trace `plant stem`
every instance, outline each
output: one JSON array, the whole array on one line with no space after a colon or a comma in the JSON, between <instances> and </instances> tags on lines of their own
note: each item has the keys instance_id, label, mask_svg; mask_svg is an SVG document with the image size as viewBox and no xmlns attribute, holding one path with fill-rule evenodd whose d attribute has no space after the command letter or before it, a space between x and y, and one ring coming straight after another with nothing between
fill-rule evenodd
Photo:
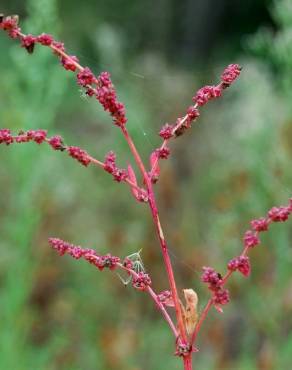
<instances>
[{"instance_id":1,"label":"plant stem","mask_svg":"<svg viewBox=\"0 0 292 370\"><path fill-rule=\"evenodd\" d=\"M209 311L212 306L212 304L213 300L211 299L210 298L204 309L199 319L194 331L192 335L191 341L192 345L194 343L199 332L202 324L204 321Z\"/></svg>"},{"instance_id":2,"label":"plant stem","mask_svg":"<svg viewBox=\"0 0 292 370\"><path fill-rule=\"evenodd\" d=\"M148 285L147 290L148 292L155 302L158 308L161 312L165 319L169 325L176 338L178 337L178 333L176 328L171 319L163 304L158 300L157 296L153 290Z\"/></svg>"},{"instance_id":3,"label":"plant stem","mask_svg":"<svg viewBox=\"0 0 292 370\"><path fill-rule=\"evenodd\" d=\"M176 338L178 337L178 333L176 328L171 318L165 308L163 304L164 303L161 303L157 297L157 295L154 291L149 285L146 290L150 296L154 301L156 303L157 307L161 312L165 319L169 325L173 333ZM120 263L116 264L122 269L126 271L133 276L136 276L137 278L138 274L135 271L124 266L124 265Z\"/></svg>"},{"instance_id":4,"label":"plant stem","mask_svg":"<svg viewBox=\"0 0 292 370\"><path fill-rule=\"evenodd\" d=\"M146 187L147 187L149 199L149 204L151 211L153 220L157 233L161 247L165 266L167 273L169 283L174 303L179 331L180 337L184 344L188 343L187 342L187 337L180 303L177 290L171 262L168 251L166 240L165 240L159 217L155 197L153 190L152 184L149 176L145 168L141 158L135 146L133 141L128 132L125 126L121 126L121 130L127 142L137 164L143 176Z\"/></svg>"},{"instance_id":5,"label":"plant stem","mask_svg":"<svg viewBox=\"0 0 292 370\"><path fill-rule=\"evenodd\" d=\"M170 256L169 256L167 244L164 236L159 217L158 211L151 181L148 178L146 184L147 185L149 198L149 204L151 211L153 219L160 243L164 260L165 266L167 273L171 291L172 293L176 314L179 331L181 338L186 345L187 341L187 337L180 304L175 280L172 266Z\"/></svg>"},{"instance_id":6,"label":"plant stem","mask_svg":"<svg viewBox=\"0 0 292 370\"><path fill-rule=\"evenodd\" d=\"M183 356L184 370L190 370L194 369L192 367L192 354L188 355L190 356L184 357Z\"/></svg>"}]
</instances>

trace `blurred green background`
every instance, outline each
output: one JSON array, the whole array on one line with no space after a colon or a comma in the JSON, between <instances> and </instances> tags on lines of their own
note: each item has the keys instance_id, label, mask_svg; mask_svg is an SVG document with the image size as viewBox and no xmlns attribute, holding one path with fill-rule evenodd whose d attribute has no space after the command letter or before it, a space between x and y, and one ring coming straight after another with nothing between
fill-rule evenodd
<instances>
[{"instance_id":1,"label":"blurred green background","mask_svg":"<svg viewBox=\"0 0 292 370\"><path fill-rule=\"evenodd\" d=\"M163 122L172 122L184 112L196 90L203 85L217 82L224 65L239 62L243 67L242 77L220 99L203 108L198 124L172 144L172 158L163 165L161 177L156 187L162 220L170 246L177 280L181 288L193 288L199 293L201 309L209 296L199 279L202 265L210 265L223 272L227 261L241 250L241 239L250 219L261 216L273 205L285 204L292 193L291 159L292 155L292 0L266 1L142 0L106 1L10 0L1 5L4 14L19 14L24 32L31 33L49 32L65 42L67 49L95 72L110 70L121 100L126 104L129 119L128 128L146 161L151 150L161 143L157 133ZM84 168L66 156L49 148L30 144L0 148L0 370L181 370L181 361L173 357L174 343L163 320L146 295L123 286L115 274L101 273L84 262L59 257L48 247L47 238L53 236L124 257L143 248L143 260L158 291L168 287L160 252L147 207L134 202L126 186L113 182L111 177L93 167ZM292 350L292 228L289 224L273 226L269 234L263 237L263 245L252 252L253 274L248 280L235 275L230 284L232 303L225 308L223 316L212 310L199 339L199 352L193 359L197 370L279 370L291 368ZM48 50L39 46L31 56L1 32L0 39L1 86L0 91L1 126L17 130L22 129L47 128L50 134L62 134L68 144L81 146L101 160L109 149L117 151L119 165L124 166L132 160L119 132L96 102L83 98L71 73L63 70Z\"/></svg>"}]
</instances>

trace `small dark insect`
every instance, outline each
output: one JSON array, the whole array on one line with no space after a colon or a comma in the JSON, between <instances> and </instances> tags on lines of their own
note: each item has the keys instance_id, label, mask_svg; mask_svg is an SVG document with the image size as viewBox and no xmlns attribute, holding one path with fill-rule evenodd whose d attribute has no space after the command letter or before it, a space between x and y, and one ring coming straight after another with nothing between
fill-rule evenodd
<instances>
[{"instance_id":1,"label":"small dark insect","mask_svg":"<svg viewBox=\"0 0 292 370\"><path fill-rule=\"evenodd\" d=\"M186 125L182 125L182 126L176 129L174 133L176 137L180 136L186 131L188 127Z\"/></svg>"},{"instance_id":2,"label":"small dark insect","mask_svg":"<svg viewBox=\"0 0 292 370\"><path fill-rule=\"evenodd\" d=\"M36 46L34 44L30 44L30 45L26 47L27 52L30 54L32 54L34 50L34 46Z\"/></svg>"}]
</instances>

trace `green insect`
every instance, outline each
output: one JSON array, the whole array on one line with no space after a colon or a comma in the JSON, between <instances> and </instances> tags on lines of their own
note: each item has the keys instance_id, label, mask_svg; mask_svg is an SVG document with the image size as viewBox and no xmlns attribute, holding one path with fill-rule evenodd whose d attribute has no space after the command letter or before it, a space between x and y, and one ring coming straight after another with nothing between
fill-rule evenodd
<instances>
[{"instance_id":1,"label":"green insect","mask_svg":"<svg viewBox=\"0 0 292 370\"><path fill-rule=\"evenodd\" d=\"M139 251L125 257L128 259L132 261L132 271L133 269L136 273L145 272L145 269L141 256L142 249L139 250ZM116 273L121 281L126 287L132 280L132 275L128 276L125 280L119 273Z\"/></svg>"}]
</instances>

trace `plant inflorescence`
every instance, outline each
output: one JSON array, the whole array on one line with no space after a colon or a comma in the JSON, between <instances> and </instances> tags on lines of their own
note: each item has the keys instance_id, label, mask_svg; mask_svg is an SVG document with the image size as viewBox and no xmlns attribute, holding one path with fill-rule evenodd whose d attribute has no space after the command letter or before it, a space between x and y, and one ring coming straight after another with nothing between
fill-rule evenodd
<instances>
[{"instance_id":1,"label":"plant inflorescence","mask_svg":"<svg viewBox=\"0 0 292 370\"><path fill-rule=\"evenodd\" d=\"M138 168L140 172L140 181L134 169L130 164L125 168L119 168L116 163L116 154L112 151L106 154L104 160L98 160L79 147L66 145L61 136L48 136L47 131L42 129L23 131L14 134L8 129L0 129L0 144L10 145L33 142L39 145L46 143L54 150L66 153L84 166L94 165L99 167L111 175L115 181L124 183L128 186L135 200L149 205L162 253L169 284L169 289L158 293L154 291L151 278L143 263L139 252L122 258L110 254L100 255L93 249L82 248L57 238L49 238L49 245L61 255L67 254L76 259L84 259L101 271L107 268L112 271L123 270L128 276L127 280L121 280L126 284L130 283L135 289L148 293L168 324L175 338L175 354L183 359L184 370L191 370L193 353L198 351L196 344L197 337L202 325L209 311L213 306L217 311L222 312L222 306L227 304L230 299L229 293L225 286L231 275L237 271L247 278L250 274L251 268L249 256L249 251L260 244L260 233L267 231L273 222L285 222L292 212L292 198L287 206L281 207L273 207L264 217L251 221L251 228L243 235L243 252L228 262L225 276L219 273L210 267L203 267L201 281L207 284L211 296L205 307L199 315L197 308L198 298L193 289L183 289L185 304L181 302L178 291L167 244L160 221L156 200L153 188L160 176L160 160L169 158L170 154L169 141L181 135L190 128L200 115L199 108L213 99L220 97L224 91L240 76L241 68L238 64L230 64L223 72L217 85L201 87L192 98L193 104L187 108L186 113L172 124L165 123L159 132L162 142L160 146L152 151L149 156L149 168L144 164L138 151L126 126L127 120L125 106L118 99L116 91L108 72L102 72L97 76L87 67L81 66L77 57L67 53L63 43L55 40L50 34L43 34L36 36L23 34L19 26L17 16L5 17L0 14L0 28L5 31L11 38L19 40L21 45L28 53L32 54L38 44L50 48L59 59L62 66L67 70L75 73L78 85L83 89L86 95L95 99L100 103L104 110L110 114L114 124L118 127L127 143Z\"/></svg>"}]
</instances>

